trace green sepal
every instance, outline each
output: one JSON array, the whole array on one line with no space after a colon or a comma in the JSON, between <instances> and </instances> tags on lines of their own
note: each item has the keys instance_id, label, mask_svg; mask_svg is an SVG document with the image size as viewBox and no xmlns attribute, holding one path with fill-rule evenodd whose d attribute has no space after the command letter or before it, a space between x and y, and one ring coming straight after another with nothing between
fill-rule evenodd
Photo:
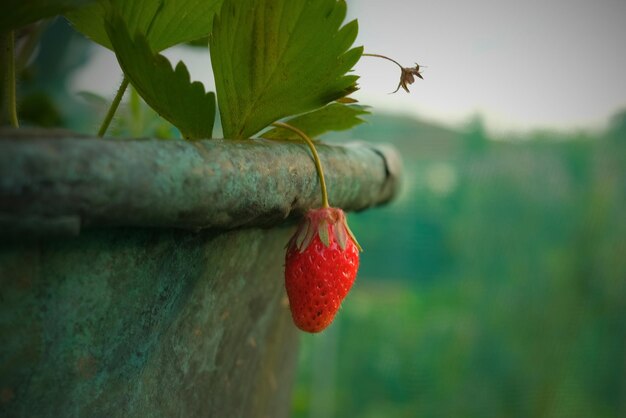
<instances>
[{"instance_id":1,"label":"green sepal","mask_svg":"<svg viewBox=\"0 0 626 418\"><path fill-rule=\"evenodd\" d=\"M342 251L346 249L347 241L347 234L345 226L342 222L339 222L334 225L334 232L336 240L342 250Z\"/></svg>"},{"instance_id":2,"label":"green sepal","mask_svg":"<svg viewBox=\"0 0 626 418\"><path fill-rule=\"evenodd\" d=\"M312 241L316 233L317 233L316 228L313 227L312 223L309 223L308 227L306 228L306 232L304 240L302 242L301 247L298 249L301 253L305 251Z\"/></svg>"},{"instance_id":3,"label":"green sepal","mask_svg":"<svg viewBox=\"0 0 626 418\"><path fill-rule=\"evenodd\" d=\"M305 239L309 229L311 226L311 221L307 218L305 218L303 222L300 226L296 240L296 245L298 249L302 248L302 245Z\"/></svg>"},{"instance_id":4,"label":"green sepal","mask_svg":"<svg viewBox=\"0 0 626 418\"><path fill-rule=\"evenodd\" d=\"M347 220L346 220L344 224L347 231L350 237L353 241L359 250L360 251L362 252L363 250L362 248L356 239L353 233L348 225Z\"/></svg>"},{"instance_id":5,"label":"green sepal","mask_svg":"<svg viewBox=\"0 0 626 418\"><path fill-rule=\"evenodd\" d=\"M329 229L329 225L327 221L323 220L319 223L318 230L318 234L322 243L325 245L323 246L329 247L330 245Z\"/></svg>"}]
</instances>

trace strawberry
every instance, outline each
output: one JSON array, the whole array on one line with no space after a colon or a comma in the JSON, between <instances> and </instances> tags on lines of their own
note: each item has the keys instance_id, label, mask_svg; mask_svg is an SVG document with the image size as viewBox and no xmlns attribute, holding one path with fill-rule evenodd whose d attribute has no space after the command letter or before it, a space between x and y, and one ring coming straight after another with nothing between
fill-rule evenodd
<instances>
[{"instance_id":1,"label":"strawberry","mask_svg":"<svg viewBox=\"0 0 626 418\"><path fill-rule=\"evenodd\" d=\"M315 333L322 331L332 322L343 300L351 288L356 277L359 263L359 253L361 249L349 228L343 211L338 208L327 207L308 211L296 232L287 245L285 269L285 285L289 300L293 319L297 327L304 331Z\"/></svg>"}]
</instances>

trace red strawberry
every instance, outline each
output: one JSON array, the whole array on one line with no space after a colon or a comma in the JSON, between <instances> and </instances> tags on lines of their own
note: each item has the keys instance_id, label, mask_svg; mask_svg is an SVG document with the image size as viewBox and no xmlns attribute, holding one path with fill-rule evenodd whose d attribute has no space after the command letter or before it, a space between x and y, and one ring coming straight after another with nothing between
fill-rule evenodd
<instances>
[{"instance_id":1,"label":"red strawberry","mask_svg":"<svg viewBox=\"0 0 626 418\"><path fill-rule=\"evenodd\" d=\"M332 322L343 300L351 288L356 277L359 263L359 250L361 249L349 228L343 211L338 208L322 208L308 211L297 231L288 243L285 268L285 284L290 303L290 308L294 322L301 330L313 333L322 331Z\"/></svg>"}]
</instances>

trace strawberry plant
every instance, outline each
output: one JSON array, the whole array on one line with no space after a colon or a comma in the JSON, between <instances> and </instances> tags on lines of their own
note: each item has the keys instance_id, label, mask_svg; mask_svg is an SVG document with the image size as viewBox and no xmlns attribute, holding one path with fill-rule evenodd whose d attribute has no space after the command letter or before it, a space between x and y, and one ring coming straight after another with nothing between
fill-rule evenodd
<instances>
[{"instance_id":1,"label":"strawberry plant","mask_svg":"<svg viewBox=\"0 0 626 418\"><path fill-rule=\"evenodd\" d=\"M174 125L186 140L212 139L216 113L219 113L225 138L243 140L259 136L270 140L297 140L307 143L314 158L322 193L322 207L308 212L288 246L286 258L286 287L296 325L306 331L317 332L329 325L356 277L360 247L348 227L342 210L331 207L328 201L322 167L312 139L328 131L348 129L362 122L361 116L369 112L349 97L357 88L357 76L350 71L362 56L380 57L391 60L401 67L400 87L407 91L415 76L421 78L419 66L407 68L384 56L363 53L363 48L353 46L358 30L357 20L346 23L346 0L31 0L9 0L0 19L0 36L2 43L2 117L16 128L19 123L16 109L14 48L23 28L39 20L61 14L79 31L95 42L113 51L123 72L123 80L98 132L99 136L104 136L126 89L131 85L144 101L162 117ZM160 52L169 47L206 38L217 92L208 92L201 83L192 81L183 61L173 66Z\"/></svg>"}]
</instances>

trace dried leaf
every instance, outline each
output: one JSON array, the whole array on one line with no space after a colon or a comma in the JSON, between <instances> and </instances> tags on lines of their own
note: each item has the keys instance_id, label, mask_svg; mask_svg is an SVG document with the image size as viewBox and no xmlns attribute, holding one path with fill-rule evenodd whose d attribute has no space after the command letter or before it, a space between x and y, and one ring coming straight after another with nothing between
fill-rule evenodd
<instances>
[{"instance_id":1,"label":"dried leaf","mask_svg":"<svg viewBox=\"0 0 626 418\"><path fill-rule=\"evenodd\" d=\"M396 93L401 87L408 93L410 93L408 86L414 83L416 76L423 80L423 78L420 72L420 66L416 62L415 67L401 67L401 76L399 84L397 88L393 93Z\"/></svg>"}]
</instances>

